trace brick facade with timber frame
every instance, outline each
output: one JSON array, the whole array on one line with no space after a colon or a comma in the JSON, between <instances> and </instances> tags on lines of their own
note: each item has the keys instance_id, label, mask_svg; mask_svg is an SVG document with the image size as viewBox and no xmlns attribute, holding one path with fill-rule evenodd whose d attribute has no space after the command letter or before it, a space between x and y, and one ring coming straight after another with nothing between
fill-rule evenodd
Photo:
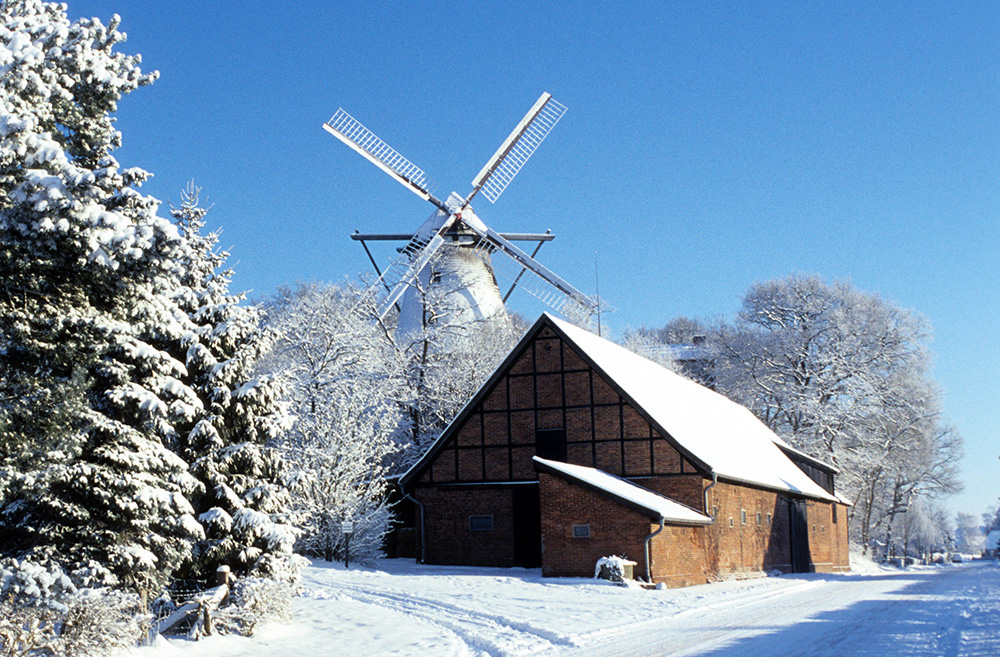
<instances>
[{"instance_id":1,"label":"brick facade with timber frame","mask_svg":"<svg viewBox=\"0 0 1000 657\"><path fill-rule=\"evenodd\" d=\"M591 575L598 557L624 553L638 563L636 574L645 573L645 538L660 528L659 519L623 506L620 499L536 469L535 456L611 474L715 520L694 526L666 524L650 542L652 580L678 586L701 583L721 576L774 569L831 571L847 569L846 510L832 492L833 468L809 458L810 478L778 449L784 445L746 412L746 418L728 407L734 404L641 358L576 327L543 315L418 463L401 478L401 487L420 504L422 557L426 563L540 567L546 575ZM712 440L718 435L736 449L756 450L742 459L753 461L756 470L741 470ZM736 418L731 425L718 425L718 415ZM746 437L728 435L746 424ZM660 399L672 399L677 408L665 408Z\"/></svg>"}]
</instances>

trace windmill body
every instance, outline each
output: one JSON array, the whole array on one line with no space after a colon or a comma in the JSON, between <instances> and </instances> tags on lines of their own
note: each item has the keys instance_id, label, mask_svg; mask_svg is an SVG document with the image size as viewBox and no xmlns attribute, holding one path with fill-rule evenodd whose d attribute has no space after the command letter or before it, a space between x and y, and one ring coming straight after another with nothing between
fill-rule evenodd
<instances>
[{"instance_id":1,"label":"windmill body","mask_svg":"<svg viewBox=\"0 0 1000 657\"><path fill-rule=\"evenodd\" d=\"M400 256L383 271L379 270L379 278L366 292L365 299L380 321L394 309L398 311L397 332L403 337L435 321L474 326L483 322L509 322L497 282L496 269L502 262L517 271L514 284L534 295L571 320L585 323L598 305L513 243L517 240L492 230L474 212L469 203L479 192L491 202L495 201L567 109L544 93L471 183L474 189L464 198L454 192L444 203L430 193L425 174L343 110L339 111L322 127L416 194L438 208L411 236L363 236L372 239L404 238L407 244L400 249ZM540 242L552 238L547 234Z\"/></svg>"},{"instance_id":2,"label":"windmill body","mask_svg":"<svg viewBox=\"0 0 1000 657\"><path fill-rule=\"evenodd\" d=\"M420 271L414 284L409 286L400 299L396 333L402 338L418 335L430 323L440 323L456 326L478 327L486 323L498 328L510 328L510 322L491 263L491 255L488 250L476 247L480 242L477 235L463 226L453 227L446 239L434 261ZM438 209L416 232L431 237L447 219L446 213Z\"/></svg>"}]
</instances>

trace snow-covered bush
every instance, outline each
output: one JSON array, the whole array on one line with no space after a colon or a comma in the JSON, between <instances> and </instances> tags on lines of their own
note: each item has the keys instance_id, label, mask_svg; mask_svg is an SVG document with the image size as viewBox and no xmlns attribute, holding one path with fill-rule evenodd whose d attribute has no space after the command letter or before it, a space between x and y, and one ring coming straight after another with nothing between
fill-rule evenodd
<instances>
[{"instance_id":1,"label":"snow-covered bush","mask_svg":"<svg viewBox=\"0 0 1000 657\"><path fill-rule=\"evenodd\" d=\"M358 300L358 291L346 286L313 284L281 292L269 307L269 324L280 336L262 367L263 372L281 372L289 379L288 394L296 422L280 444L284 455L297 472L293 494L293 507L301 533L296 550L325 559L343 558L344 550L343 520L354 521L350 558L363 563L381 555L382 539L391 522L384 476L399 447L393 440L407 392L398 354L382 330L352 311Z\"/></svg>"},{"instance_id":2,"label":"snow-covered bush","mask_svg":"<svg viewBox=\"0 0 1000 657\"><path fill-rule=\"evenodd\" d=\"M48 608L58 612L67 611L66 599L78 590L71 579L58 565L52 564L43 565L27 560L3 559L0 563L0 599L18 605Z\"/></svg>"},{"instance_id":3,"label":"snow-covered bush","mask_svg":"<svg viewBox=\"0 0 1000 657\"><path fill-rule=\"evenodd\" d=\"M113 650L133 647L145 637L150 617L141 610L138 595L107 589L81 589L60 597L60 603L53 605L35 605L30 597L18 599L10 597L0 599L0 655L52 655L60 657L103 657Z\"/></svg>"},{"instance_id":4,"label":"snow-covered bush","mask_svg":"<svg viewBox=\"0 0 1000 657\"><path fill-rule=\"evenodd\" d=\"M246 636L252 635L258 623L265 621L288 621L291 616L291 602L298 589L296 584L286 581L278 581L268 578L240 578L233 584L228 605L220 608L215 616L215 629L221 633L236 633Z\"/></svg>"},{"instance_id":5,"label":"snow-covered bush","mask_svg":"<svg viewBox=\"0 0 1000 657\"><path fill-rule=\"evenodd\" d=\"M613 555L608 557L603 557L598 560L595 565L595 578L605 579L614 582L624 582L628 579L631 579L631 570L637 563L620 556Z\"/></svg>"}]
</instances>

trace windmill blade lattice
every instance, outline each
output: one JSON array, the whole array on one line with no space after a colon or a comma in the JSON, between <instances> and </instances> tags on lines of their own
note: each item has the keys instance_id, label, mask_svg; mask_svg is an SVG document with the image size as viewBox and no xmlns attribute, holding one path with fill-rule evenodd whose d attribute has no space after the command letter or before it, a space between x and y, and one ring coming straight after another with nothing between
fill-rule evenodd
<instances>
[{"instance_id":1,"label":"windmill blade lattice","mask_svg":"<svg viewBox=\"0 0 1000 657\"><path fill-rule=\"evenodd\" d=\"M552 98L550 94L544 92L539 99L472 182L474 189L470 198L477 192L481 192L491 203L495 203L497 199L565 113L567 108Z\"/></svg>"},{"instance_id":2,"label":"windmill blade lattice","mask_svg":"<svg viewBox=\"0 0 1000 657\"><path fill-rule=\"evenodd\" d=\"M429 189L429 181L422 170L396 151L340 107L330 120L322 125L325 129L420 197L442 207L441 202L432 195Z\"/></svg>"}]
</instances>

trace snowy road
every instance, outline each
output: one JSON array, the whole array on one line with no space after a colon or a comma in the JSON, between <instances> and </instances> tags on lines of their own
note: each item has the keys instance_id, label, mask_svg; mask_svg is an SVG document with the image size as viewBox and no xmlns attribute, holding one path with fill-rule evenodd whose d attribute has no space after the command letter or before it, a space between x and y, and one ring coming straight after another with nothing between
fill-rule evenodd
<instances>
[{"instance_id":1,"label":"snowy road","mask_svg":"<svg viewBox=\"0 0 1000 657\"><path fill-rule=\"evenodd\" d=\"M784 657L893 656L987 657L1000 655L1000 569L989 563L956 568L918 570L905 574L833 577L817 581L817 586L778 592L774 596L750 597L717 607L695 610L640 625L648 640L644 645L637 645L633 634L619 646L607 641L571 654L578 655L625 656L651 655L732 657L754 655L780 655Z\"/></svg>"},{"instance_id":2,"label":"snowy road","mask_svg":"<svg viewBox=\"0 0 1000 657\"><path fill-rule=\"evenodd\" d=\"M536 655L595 657L655 655L733 657L776 655L784 657L860 656L897 657L983 657L1000 655L1000 567L993 563L844 575L799 575L731 582L664 591L618 587L592 580L540 578L538 571L421 566L405 560L385 560L375 570L319 565L306 569L306 593L296 601L295 621L287 626L264 626L253 640L216 636L200 642L170 641L142 651L142 657L258 655L385 655L433 657L498 657Z\"/></svg>"}]
</instances>

